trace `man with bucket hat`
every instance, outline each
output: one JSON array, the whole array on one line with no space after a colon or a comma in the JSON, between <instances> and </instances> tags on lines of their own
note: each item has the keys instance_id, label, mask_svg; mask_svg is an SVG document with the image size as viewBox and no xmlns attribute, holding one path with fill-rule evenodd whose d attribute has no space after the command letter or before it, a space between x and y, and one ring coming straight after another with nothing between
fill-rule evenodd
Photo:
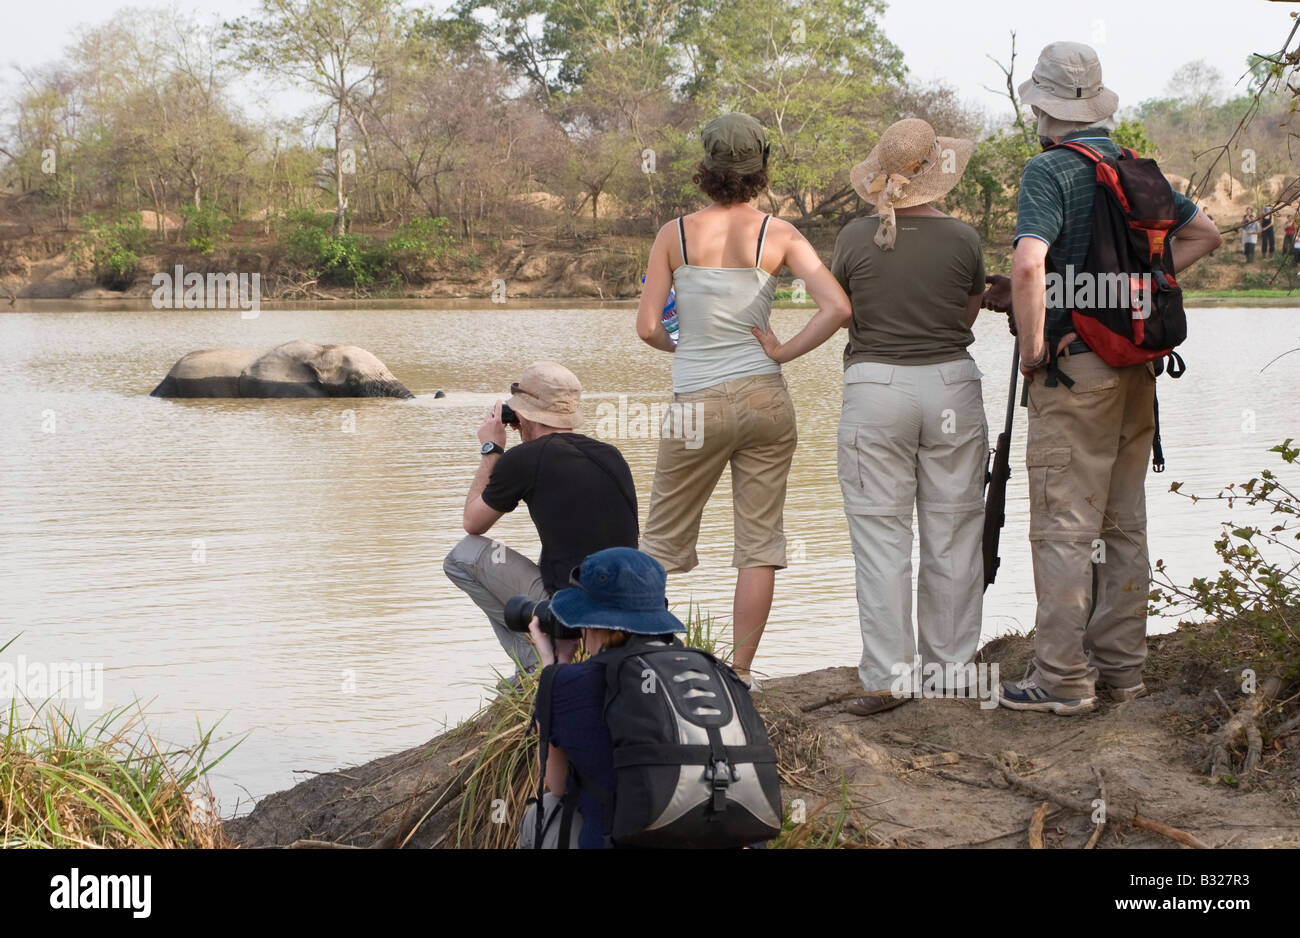
<instances>
[{"instance_id":1,"label":"man with bucket hat","mask_svg":"<svg viewBox=\"0 0 1300 938\"><path fill-rule=\"evenodd\" d=\"M504 623L504 605L511 596L523 595L540 600L566 585L570 570L590 553L614 546L636 547L639 535L636 493L630 470L618 448L576 432L582 424L581 385L571 371L557 362L543 361L531 363L511 386L509 400L494 405L478 430L478 466L466 500L463 522L467 534L446 557L443 571L487 616L505 652L520 666L530 671L537 662L533 646L524 635L511 632ZM541 555L537 563L485 535L504 514L514 510L521 501L527 504L541 543ZM506 425L518 430L522 442L506 451Z\"/></svg>"},{"instance_id":2,"label":"man with bucket hat","mask_svg":"<svg viewBox=\"0 0 1300 938\"><path fill-rule=\"evenodd\" d=\"M1048 304L1047 275L1065 279L1085 265L1091 236L1096 174L1094 164L1073 150L1053 146L1028 162L1021 181L1011 283L1012 304L1028 398L1027 463L1030 501L1030 536L1037 600L1034 668L1026 680L1002 682L999 703L1012 709L1074 714L1094 709L1099 688L1121 702L1144 693L1142 675L1146 654L1146 607L1150 578L1146 531L1145 479L1154 437L1155 367L1148 363L1113 368L1075 334L1068 307ZM1104 85L1096 51L1081 43L1057 42L1044 47L1030 79L1019 87L1020 98L1038 118L1038 135L1054 144L1077 141L1107 157L1119 158L1121 150L1110 138L1119 97ZM1177 273L1218 246L1221 240L1213 224L1184 196L1173 193L1176 216L1170 252ZM1050 294L1060 304L1064 290Z\"/></svg>"}]
</instances>

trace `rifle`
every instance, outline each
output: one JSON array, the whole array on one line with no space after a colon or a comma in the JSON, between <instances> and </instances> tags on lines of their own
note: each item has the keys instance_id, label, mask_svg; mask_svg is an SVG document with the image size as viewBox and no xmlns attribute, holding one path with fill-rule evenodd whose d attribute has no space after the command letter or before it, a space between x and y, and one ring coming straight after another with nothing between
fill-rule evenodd
<instances>
[{"instance_id":1,"label":"rifle","mask_svg":"<svg viewBox=\"0 0 1300 938\"><path fill-rule=\"evenodd\" d=\"M983 551L984 579L985 589L994 582L1001 559L998 555L1001 528L1005 525L1006 488L1010 475L1009 458L1020 363L1018 343L1014 343L1009 394L1004 431L998 435L995 449L990 452L991 463L986 472L986 497L982 547Z\"/></svg>"}]
</instances>

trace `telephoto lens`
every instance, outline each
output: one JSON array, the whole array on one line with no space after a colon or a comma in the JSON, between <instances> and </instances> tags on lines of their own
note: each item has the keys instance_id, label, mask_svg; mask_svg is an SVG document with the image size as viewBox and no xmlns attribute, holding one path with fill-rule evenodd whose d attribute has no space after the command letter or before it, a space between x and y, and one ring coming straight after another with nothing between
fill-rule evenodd
<instances>
[{"instance_id":1,"label":"telephoto lens","mask_svg":"<svg viewBox=\"0 0 1300 938\"><path fill-rule=\"evenodd\" d=\"M537 616L542 632L554 639L577 639L580 635L579 630L567 628L552 613L549 599L536 600L523 594L508 598L504 608L504 622L509 631L527 634L532 617Z\"/></svg>"},{"instance_id":2,"label":"telephoto lens","mask_svg":"<svg viewBox=\"0 0 1300 938\"><path fill-rule=\"evenodd\" d=\"M508 404L502 403L500 414L501 423L508 425L518 425L519 421L517 415Z\"/></svg>"}]
</instances>

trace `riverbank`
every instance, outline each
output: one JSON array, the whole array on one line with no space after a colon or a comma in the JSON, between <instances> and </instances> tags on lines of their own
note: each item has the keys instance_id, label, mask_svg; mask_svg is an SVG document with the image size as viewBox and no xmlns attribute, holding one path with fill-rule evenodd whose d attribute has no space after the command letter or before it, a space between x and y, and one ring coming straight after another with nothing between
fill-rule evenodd
<instances>
[{"instance_id":1,"label":"riverbank","mask_svg":"<svg viewBox=\"0 0 1300 938\"><path fill-rule=\"evenodd\" d=\"M173 273L179 265L186 273L259 275L257 291L263 306L292 302L360 304L364 302L423 301L475 301L494 303L533 299L593 300L601 302L635 301L651 245L648 237L597 230L570 237L518 236L456 243L394 283L372 283L364 287L331 283L328 276L288 264L277 241L247 225L243 239L211 254L199 254L178 243L158 242L139 258L124 283L117 277L110 290L94 272L75 261L77 231L5 222L4 201L0 198L0 309L22 301L147 302L154 291L153 272ZM1300 270L1281 254L1247 264L1242 254L1223 249L1180 275L1189 306L1284 306L1300 304ZM839 226L821 226L804 232L829 264ZM1006 272L1011 262L1007 247L989 244L984 251L988 272ZM778 305L790 305L793 279L779 278Z\"/></svg>"},{"instance_id":2,"label":"riverbank","mask_svg":"<svg viewBox=\"0 0 1300 938\"><path fill-rule=\"evenodd\" d=\"M305 299L262 299L258 310L379 310L416 308L437 310L494 309L554 309L560 306L566 309L636 309L636 297L602 299L589 297L561 296L509 296L498 302L484 296L436 297L413 296L360 297L340 296ZM8 305L0 298L0 313L45 312L84 312L145 310L154 308L147 295L125 295L103 290L67 298L16 298ZM1193 294L1185 295L1185 308L1300 308L1300 292L1262 295L1251 291L1236 293ZM778 309L813 309L811 302L794 302L788 298L777 298L772 307Z\"/></svg>"},{"instance_id":3,"label":"riverbank","mask_svg":"<svg viewBox=\"0 0 1300 938\"><path fill-rule=\"evenodd\" d=\"M1146 680L1150 693L1121 705L1103 702L1095 712L1074 718L982 708L977 700L922 699L867 720L844 711L844 701L860 692L854 668L832 668L766 682L756 700L767 721L780 762L786 829L777 845L788 846L1023 847L1040 837L1045 848L1169 847L1179 843L1214 847L1300 847L1300 735L1266 739L1266 757L1251 776L1207 778L1204 764L1225 713L1219 697L1237 707L1242 697L1233 677L1204 651L1207 625L1152 637ZM503 727L502 713L492 707L421 746L348 768L317 774L292 788L263 798L248 815L225 822L225 835L241 847L404 846L418 849L509 843L519 820L506 800L489 801L476 782L495 769L487 762L502 733L520 733L521 725ZM1028 668L1033 641L1019 635L992 640L979 654L979 661L998 664L1002 679L1017 678ZM530 760L519 754L511 801L521 805L531 787L524 773ZM1107 823L1098 831L1095 799L1104 798ZM517 705L504 723L523 716Z\"/></svg>"}]
</instances>

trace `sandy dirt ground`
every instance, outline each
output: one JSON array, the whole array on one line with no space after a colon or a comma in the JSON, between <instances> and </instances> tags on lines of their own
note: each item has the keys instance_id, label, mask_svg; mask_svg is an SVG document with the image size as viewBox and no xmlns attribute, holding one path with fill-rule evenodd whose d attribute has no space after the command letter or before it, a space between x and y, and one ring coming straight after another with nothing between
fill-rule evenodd
<instances>
[{"instance_id":1,"label":"sandy dirt ground","mask_svg":"<svg viewBox=\"0 0 1300 938\"><path fill-rule=\"evenodd\" d=\"M979 700L921 699L868 719L847 713L844 702L859 690L854 668L832 668L766 682L758 699L780 759L785 809L807 825L807 837L788 839L804 847L827 843L833 827L842 845L938 848L1029 846L1032 835L1047 849L1084 847L1097 831L1101 785L1105 786L1105 821L1094 843L1097 848L1178 846L1177 838L1211 847L1300 847L1300 737L1269 739L1262 766L1248 778L1211 779L1204 773L1212 737L1241 699L1233 674L1225 675L1196 650L1195 633L1186 631L1152 638L1146 681L1150 694L1127 703L1103 703L1091 714L1072 717L981 708ZM227 835L240 846L456 846L461 782L475 761L466 757L486 732L482 718L468 722L423 746L347 769L321 774L261 801L249 815L225 822ZM1028 665L1033 643L1024 637L1005 637L984 647L979 660L998 663L1002 679L1019 678Z\"/></svg>"}]
</instances>

